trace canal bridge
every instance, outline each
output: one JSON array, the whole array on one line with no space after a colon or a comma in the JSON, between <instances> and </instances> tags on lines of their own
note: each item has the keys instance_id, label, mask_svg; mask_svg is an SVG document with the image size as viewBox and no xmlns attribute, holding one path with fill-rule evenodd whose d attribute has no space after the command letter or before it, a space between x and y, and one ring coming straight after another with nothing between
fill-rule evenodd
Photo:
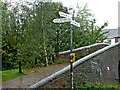
<instances>
[{"instance_id":1,"label":"canal bridge","mask_svg":"<svg viewBox=\"0 0 120 90\"><path fill-rule=\"evenodd\" d=\"M96 82L109 84L112 83L120 83L120 43L116 43L113 45L109 45L101 43L97 44L96 44L80 48L76 49L73 50L74 53L76 53L77 61L73 63L74 71L73 69L74 75L74 86L83 84L84 83L87 81L95 83ZM64 68L43 79L36 83L30 86L29 88L37 88L41 87L50 88L50 87L55 88L70 87L70 65L69 65ZM71 59L69 59L70 50L63 52L59 52L56 59L57 62L63 62Z\"/></svg>"}]
</instances>

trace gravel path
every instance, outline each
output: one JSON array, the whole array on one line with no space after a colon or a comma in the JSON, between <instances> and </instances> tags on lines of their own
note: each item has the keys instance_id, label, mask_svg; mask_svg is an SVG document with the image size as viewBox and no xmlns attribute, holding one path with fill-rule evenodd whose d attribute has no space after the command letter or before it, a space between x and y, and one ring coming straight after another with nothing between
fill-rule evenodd
<instances>
[{"instance_id":1,"label":"gravel path","mask_svg":"<svg viewBox=\"0 0 120 90\"><path fill-rule=\"evenodd\" d=\"M34 84L47 77L60 70L69 65L69 63L65 64L60 64L48 67L42 68L43 69L38 72L25 76L21 77L11 80L7 81L2 83L2 88L26 88ZM28 72L31 72L33 70L28 70ZM38 71L38 68L37 69Z\"/></svg>"}]
</instances>

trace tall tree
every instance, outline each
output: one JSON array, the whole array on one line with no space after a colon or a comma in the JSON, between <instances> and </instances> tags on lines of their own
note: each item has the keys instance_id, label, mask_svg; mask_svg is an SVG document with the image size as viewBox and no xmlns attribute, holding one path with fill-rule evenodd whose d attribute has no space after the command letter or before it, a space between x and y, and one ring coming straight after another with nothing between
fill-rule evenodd
<instances>
[{"instance_id":1,"label":"tall tree","mask_svg":"<svg viewBox=\"0 0 120 90\"><path fill-rule=\"evenodd\" d=\"M100 27L99 28L96 24L95 26L96 20L94 18L94 14L92 14L88 8L87 3L83 8L78 5L77 6L78 10L77 14L75 18L76 21L80 23L80 28L78 28L74 27L74 29L73 34L74 32L73 39L73 44L74 48L77 48L83 46L90 45L96 43L102 43L107 37L104 36L105 33L109 33L107 32L102 33L102 29L107 26L107 22L105 23ZM92 18L94 19L91 19Z\"/></svg>"}]
</instances>

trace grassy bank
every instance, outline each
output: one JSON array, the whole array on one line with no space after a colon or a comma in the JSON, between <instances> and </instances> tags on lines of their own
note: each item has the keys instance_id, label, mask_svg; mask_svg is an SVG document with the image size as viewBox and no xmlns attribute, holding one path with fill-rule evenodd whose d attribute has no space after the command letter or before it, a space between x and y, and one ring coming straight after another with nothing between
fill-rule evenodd
<instances>
[{"instance_id":1,"label":"grassy bank","mask_svg":"<svg viewBox=\"0 0 120 90\"><path fill-rule=\"evenodd\" d=\"M18 77L28 75L23 72L23 74L20 74L18 69L12 69L14 70L10 70L2 71L2 82L10 80Z\"/></svg>"}]
</instances>

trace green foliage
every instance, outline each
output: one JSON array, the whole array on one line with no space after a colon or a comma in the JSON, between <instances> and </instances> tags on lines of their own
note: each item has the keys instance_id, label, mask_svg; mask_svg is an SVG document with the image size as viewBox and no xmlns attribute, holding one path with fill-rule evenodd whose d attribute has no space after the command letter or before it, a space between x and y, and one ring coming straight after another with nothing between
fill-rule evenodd
<instances>
[{"instance_id":1,"label":"green foliage","mask_svg":"<svg viewBox=\"0 0 120 90\"><path fill-rule=\"evenodd\" d=\"M53 19L57 18L61 18L59 16L59 11L62 11L67 13L67 8L65 7L60 3L56 3L49 1L44 1L34 0L36 1L32 3L24 2L24 4L17 2L16 2L14 6L10 3L5 2L5 3L1 2L2 10L2 53L3 57L2 58L3 68L1 69L6 70L11 69L18 68L18 62L21 61L22 63L22 67L25 68L32 68L38 66L45 66L53 63L53 59L57 54L58 52L68 50L70 49L70 27L69 23L59 24L57 24L53 23ZM73 26L73 48L77 48L95 43L103 42L103 40L107 38L103 36L105 35L104 34L108 32L106 32L102 33L102 29L107 26L107 23L106 23L100 27L96 26L95 24L95 20L89 18L94 16L90 13L90 11L87 7L87 3L84 8L79 7L79 5L77 6L78 10L77 15L74 19L81 24L80 28Z\"/></svg>"},{"instance_id":2,"label":"green foliage","mask_svg":"<svg viewBox=\"0 0 120 90\"><path fill-rule=\"evenodd\" d=\"M17 55L16 46L16 39L14 35L13 35L11 31L10 33L10 29L11 29L9 25L10 25L9 22L9 16L11 16L11 15L8 10L7 8L8 8L7 4L3 3L1 3L3 11L2 9L2 67L3 65L2 69L5 70L6 69L10 69L12 68L10 67L15 68L14 66L16 66L16 62L14 62L16 59L16 53Z\"/></svg>"},{"instance_id":3,"label":"green foliage","mask_svg":"<svg viewBox=\"0 0 120 90\"><path fill-rule=\"evenodd\" d=\"M73 30L73 48L78 48L83 46L87 46L95 43L101 43L108 37L106 37L103 35L109 32L104 32L103 34L102 29L107 26L107 22L105 23L100 27L99 28L96 24L95 26L96 20L95 21L94 16L90 11L88 8L87 3L83 8L78 5L77 6L78 10L77 15L74 19L78 22L80 23L80 28L78 28L74 27ZM92 18L94 19L91 19Z\"/></svg>"}]
</instances>

